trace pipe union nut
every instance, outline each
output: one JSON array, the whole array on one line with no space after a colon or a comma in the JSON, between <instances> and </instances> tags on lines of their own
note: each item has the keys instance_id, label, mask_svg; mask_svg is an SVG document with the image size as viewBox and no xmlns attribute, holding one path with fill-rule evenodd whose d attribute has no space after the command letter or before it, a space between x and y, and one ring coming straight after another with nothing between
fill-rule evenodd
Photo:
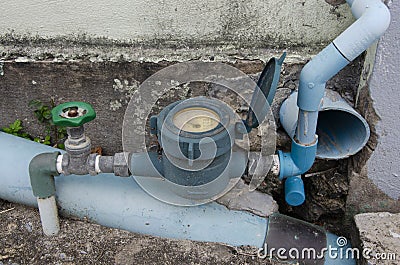
<instances>
[{"instance_id":1,"label":"pipe union nut","mask_svg":"<svg viewBox=\"0 0 400 265\"><path fill-rule=\"evenodd\" d=\"M113 164L114 174L117 176L125 177L129 177L130 175L127 158L129 154L125 153L116 153L114 156L114 166Z\"/></svg>"}]
</instances>

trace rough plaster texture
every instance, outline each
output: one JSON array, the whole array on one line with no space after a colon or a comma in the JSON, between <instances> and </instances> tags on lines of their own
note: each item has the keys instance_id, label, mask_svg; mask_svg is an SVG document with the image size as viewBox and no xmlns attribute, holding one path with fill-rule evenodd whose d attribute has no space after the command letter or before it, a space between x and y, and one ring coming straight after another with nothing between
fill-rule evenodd
<instances>
[{"instance_id":1,"label":"rough plaster texture","mask_svg":"<svg viewBox=\"0 0 400 265\"><path fill-rule=\"evenodd\" d=\"M19 35L28 34L35 36L51 38L68 35L85 34L96 37L103 37L124 42L130 42L153 46L161 42L167 45L180 46L186 46L192 44L215 44L220 43L239 44L239 46L252 47L278 46L283 47L292 46L313 46L328 43L352 23L353 18L347 5L333 6L324 1L318 0L297 1L273 0L264 1L260 0L213 0L197 1L193 0L183 1L170 0L152 1L131 1L127 0L117 1L96 0L82 1L77 0L65 1L55 0L37 1L18 0L14 1L2 1L0 11L1 22L0 35L12 32Z\"/></svg>"},{"instance_id":2,"label":"rough plaster texture","mask_svg":"<svg viewBox=\"0 0 400 265\"><path fill-rule=\"evenodd\" d=\"M378 137L378 144L367 164L368 166L368 177L382 190L393 199L400 199L400 165L399 161L400 147L399 141L400 137L400 95L399 91L400 87L398 79L400 75L400 69L399 65L400 51L398 47L400 35L400 1L393 1L390 7L392 18L391 24L387 32L380 40L377 51L375 64L370 83L370 92L375 110L380 119L375 126Z\"/></svg>"}]
</instances>

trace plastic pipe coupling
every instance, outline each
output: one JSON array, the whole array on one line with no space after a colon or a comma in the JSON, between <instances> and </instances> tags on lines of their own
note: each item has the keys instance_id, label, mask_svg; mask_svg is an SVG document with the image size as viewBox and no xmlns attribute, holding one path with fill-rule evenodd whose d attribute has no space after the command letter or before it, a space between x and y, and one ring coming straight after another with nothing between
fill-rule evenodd
<instances>
[{"instance_id":1,"label":"plastic pipe coupling","mask_svg":"<svg viewBox=\"0 0 400 265\"><path fill-rule=\"evenodd\" d=\"M298 143L294 140L292 142L291 153L285 153L279 150L278 153L280 164L279 179L282 180L287 177L285 184L285 199L289 205L293 206L297 206L302 204L305 200L304 184L301 178L301 175L310 169L314 162L316 155L318 141L317 137L315 141L312 145L302 145Z\"/></svg>"}]
</instances>

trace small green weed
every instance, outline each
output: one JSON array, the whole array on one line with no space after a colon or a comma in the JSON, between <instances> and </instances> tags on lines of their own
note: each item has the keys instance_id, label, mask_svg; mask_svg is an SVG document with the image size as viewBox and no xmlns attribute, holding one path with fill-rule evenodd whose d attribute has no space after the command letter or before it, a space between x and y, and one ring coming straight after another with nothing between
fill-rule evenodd
<instances>
[{"instance_id":1,"label":"small green weed","mask_svg":"<svg viewBox=\"0 0 400 265\"><path fill-rule=\"evenodd\" d=\"M7 127L3 128L2 130L7 133L10 134L20 137L28 139L31 139L30 135L28 133L24 132L23 133L22 121L18 119L11 124Z\"/></svg>"},{"instance_id":2,"label":"small green weed","mask_svg":"<svg viewBox=\"0 0 400 265\"><path fill-rule=\"evenodd\" d=\"M45 138L39 138L37 137L33 140L47 145L52 145L57 148L64 149L65 147L63 143L67 135L66 130L64 127L57 126L53 123L51 115L51 109L55 107L54 99L51 99L50 103L51 104L47 105L40 101L35 99L29 102L29 107L32 107L34 109L34 113L39 122L45 125Z\"/></svg>"},{"instance_id":3,"label":"small green weed","mask_svg":"<svg viewBox=\"0 0 400 265\"><path fill-rule=\"evenodd\" d=\"M55 105L53 99L48 106L39 100L33 100L29 102L29 107L34 108L34 113L38 121L45 126L45 130L44 137L34 137L25 132L23 126L22 121L18 119L16 120L7 127L1 129L6 133L8 133L20 137L32 140L36 142L55 147L62 149L65 149L64 143L63 143L67 135L66 128L54 125L51 115L51 110Z\"/></svg>"}]
</instances>

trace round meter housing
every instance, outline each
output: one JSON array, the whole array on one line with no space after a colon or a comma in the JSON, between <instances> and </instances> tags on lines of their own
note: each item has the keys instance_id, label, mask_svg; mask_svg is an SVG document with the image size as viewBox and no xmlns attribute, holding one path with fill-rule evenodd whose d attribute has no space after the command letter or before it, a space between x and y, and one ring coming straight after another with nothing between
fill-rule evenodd
<instances>
[{"instance_id":1,"label":"round meter housing","mask_svg":"<svg viewBox=\"0 0 400 265\"><path fill-rule=\"evenodd\" d=\"M240 137L240 133L235 130L238 119L232 109L226 104L216 99L204 97L198 97L176 102L166 107L157 117L153 119L151 126L153 128L152 132L157 134L162 151L163 176L176 185L190 187L205 185L217 179L218 177L228 175L223 173L227 167L231 155L231 151L235 138ZM229 181L229 177L223 181L225 184Z\"/></svg>"}]
</instances>

